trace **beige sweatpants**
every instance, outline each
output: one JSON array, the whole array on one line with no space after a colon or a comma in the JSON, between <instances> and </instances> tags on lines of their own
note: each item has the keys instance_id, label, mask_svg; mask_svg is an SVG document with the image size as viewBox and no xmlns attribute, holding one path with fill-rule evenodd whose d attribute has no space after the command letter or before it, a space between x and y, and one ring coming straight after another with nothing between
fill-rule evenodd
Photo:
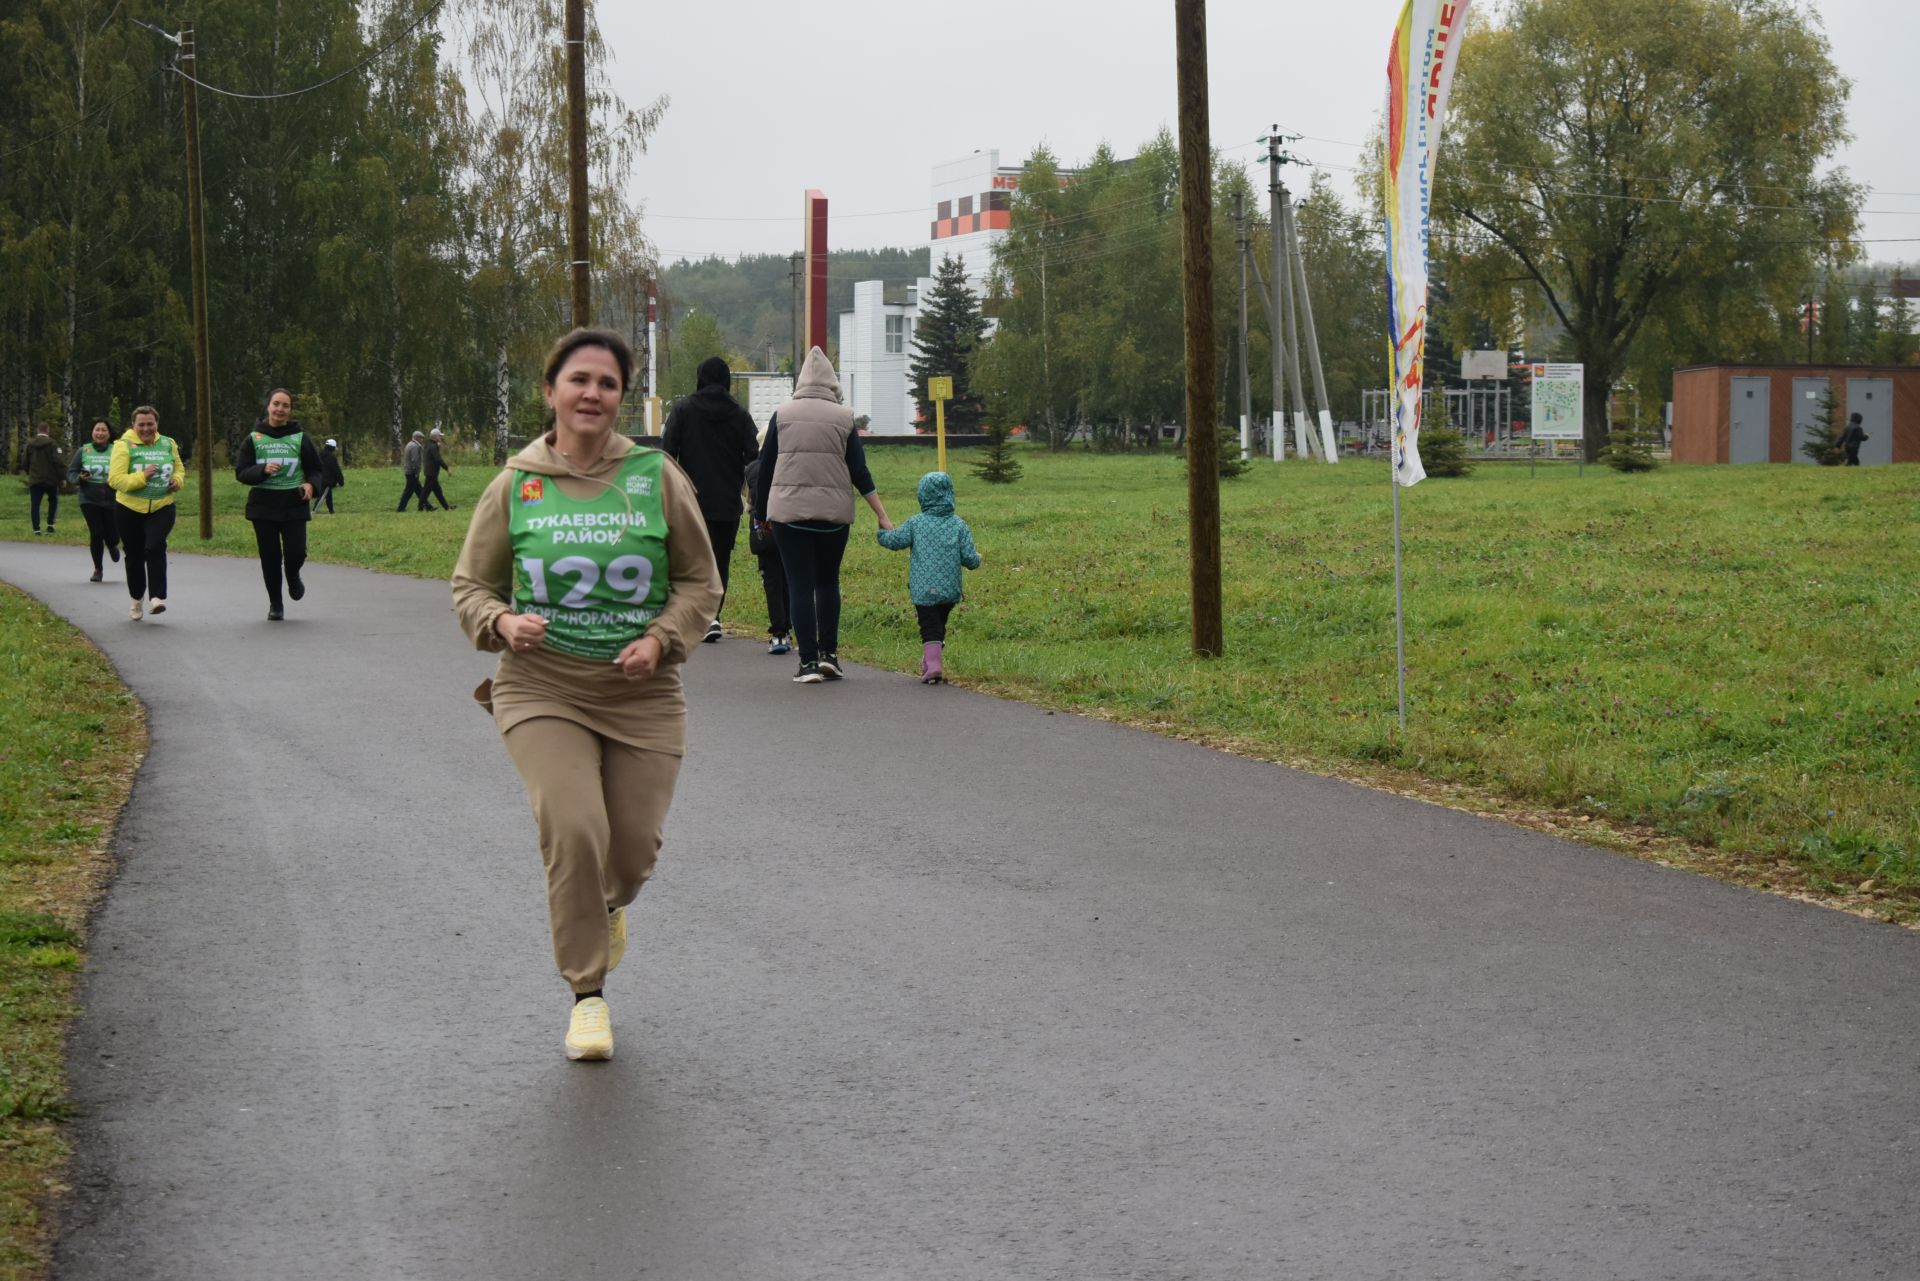
<instances>
[{"instance_id":1,"label":"beige sweatpants","mask_svg":"<svg viewBox=\"0 0 1920 1281\"><path fill-rule=\"evenodd\" d=\"M503 738L526 787L537 824L546 877L553 948L558 968L577 994L602 987L609 958L609 911L632 903L653 871L682 758L677 755L635 748L565 719L544 716L514 725Z\"/></svg>"}]
</instances>

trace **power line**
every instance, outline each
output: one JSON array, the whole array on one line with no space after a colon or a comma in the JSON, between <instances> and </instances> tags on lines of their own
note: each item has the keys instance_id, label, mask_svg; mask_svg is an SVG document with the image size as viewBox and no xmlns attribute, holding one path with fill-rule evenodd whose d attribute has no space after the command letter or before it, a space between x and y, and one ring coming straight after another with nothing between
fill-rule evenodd
<instances>
[{"instance_id":1,"label":"power line","mask_svg":"<svg viewBox=\"0 0 1920 1281\"><path fill-rule=\"evenodd\" d=\"M445 4L446 0L433 0L429 7L391 41L358 63L320 82L296 90L265 94L244 93L218 87L197 79L175 66L173 71L182 78L209 92L230 98L252 101L270 101L297 97L320 90L361 71L408 39Z\"/></svg>"}]
</instances>

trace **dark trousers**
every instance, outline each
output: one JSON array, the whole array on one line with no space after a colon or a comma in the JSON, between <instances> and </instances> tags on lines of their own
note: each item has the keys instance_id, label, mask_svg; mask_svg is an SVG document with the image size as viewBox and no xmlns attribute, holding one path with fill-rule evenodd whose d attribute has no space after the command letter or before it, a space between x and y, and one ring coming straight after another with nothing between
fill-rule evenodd
<instances>
[{"instance_id":1,"label":"dark trousers","mask_svg":"<svg viewBox=\"0 0 1920 1281\"><path fill-rule=\"evenodd\" d=\"M737 517L729 521L718 521L703 517L717 563L722 585L722 595L720 607L716 609L716 618L724 605L730 579L730 563L737 541L741 520Z\"/></svg>"},{"instance_id":2,"label":"dark trousers","mask_svg":"<svg viewBox=\"0 0 1920 1281\"><path fill-rule=\"evenodd\" d=\"M424 511L430 510L425 490L417 473L408 473L405 478L405 487L396 511L406 511L409 502L417 495L419 500L419 510Z\"/></svg>"},{"instance_id":3,"label":"dark trousers","mask_svg":"<svg viewBox=\"0 0 1920 1281\"><path fill-rule=\"evenodd\" d=\"M1845 446L1844 455L1844 466L1857 466L1861 465L1858 458L1859 449L1858 445Z\"/></svg>"},{"instance_id":4,"label":"dark trousers","mask_svg":"<svg viewBox=\"0 0 1920 1281\"><path fill-rule=\"evenodd\" d=\"M30 484L31 521L33 530L37 533L41 527L41 511L43 498L46 502L47 510L46 522L47 527L51 532L56 522L60 495L58 485Z\"/></svg>"},{"instance_id":5,"label":"dark trousers","mask_svg":"<svg viewBox=\"0 0 1920 1281\"><path fill-rule=\"evenodd\" d=\"M176 522L177 508L174 503L145 514L116 503L115 515L121 543L126 551L124 556L129 594L136 602L147 596L164 599L167 594L167 540Z\"/></svg>"},{"instance_id":6,"label":"dark trousers","mask_svg":"<svg viewBox=\"0 0 1920 1281\"><path fill-rule=\"evenodd\" d=\"M423 508L430 509L429 498L437 498L443 510L447 510L451 507L441 487L438 473L429 474L422 490L421 503Z\"/></svg>"},{"instance_id":7,"label":"dark trousers","mask_svg":"<svg viewBox=\"0 0 1920 1281\"><path fill-rule=\"evenodd\" d=\"M805 529L774 522L773 531L786 573L793 630L802 663L815 661L823 654L836 653L841 606L840 569L849 536L849 526L840 526L825 531Z\"/></svg>"},{"instance_id":8,"label":"dark trousers","mask_svg":"<svg viewBox=\"0 0 1920 1281\"><path fill-rule=\"evenodd\" d=\"M769 635L778 637L787 635L791 628L786 573L777 545L769 541L764 551L758 554L759 571L766 599L769 622Z\"/></svg>"},{"instance_id":9,"label":"dark trousers","mask_svg":"<svg viewBox=\"0 0 1920 1281\"><path fill-rule=\"evenodd\" d=\"M112 507L81 503L81 510L89 531L89 543L92 562L96 572L103 572L103 552L110 548L117 550L120 541L115 522L114 511L119 507L117 503Z\"/></svg>"},{"instance_id":10,"label":"dark trousers","mask_svg":"<svg viewBox=\"0 0 1920 1281\"><path fill-rule=\"evenodd\" d=\"M282 607L282 581L296 581L307 557L307 522L303 520L252 520L260 564L270 603L276 609Z\"/></svg>"},{"instance_id":11,"label":"dark trousers","mask_svg":"<svg viewBox=\"0 0 1920 1281\"><path fill-rule=\"evenodd\" d=\"M312 512L317 514L323 502L329 514L336 514L333 499L334 486L321 486L317 491L312 504Z\"/></svg>"},{"instance_id":12,"label":"dark trousers","mask_svg":"<svg viewBox=\"0 0 1920 1281\"><path fill-rule=\"evenodd\" d=\"M956 602L947 602L933 605L915 605L922 643L945 641L948 620Z\"/></svg>"}]
</instances>

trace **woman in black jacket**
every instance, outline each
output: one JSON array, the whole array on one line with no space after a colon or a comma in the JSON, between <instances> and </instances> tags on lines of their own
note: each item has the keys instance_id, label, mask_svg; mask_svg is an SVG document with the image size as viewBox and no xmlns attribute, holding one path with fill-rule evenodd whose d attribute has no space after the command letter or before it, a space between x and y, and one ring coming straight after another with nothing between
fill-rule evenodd
<instances>
[{"instance_id":1,"label":"woman in black jacket","mask_svg":"<svg viewBox=\"0 0 1920 1281\"><path fill-rule=\"evenodd\" d=\"M268 621L279 621L285 616L281 591L283 573L288 595L298 602L306 591L298 573L306 560L307 528L315 484L324 472L319 452L291 415L291 394L278 388L270 394L265 416L242 442L235 464L236 479L251 487L245 514L254 527L262 572L269 598Z\"/></svg>"},{"instance_id":2,"label":"woman in black jacket","mask_svg":"<svg viewBox=\"0 0 1920 1281\"><path fill-rule=\"evenodd\" d=\"M121 560L115 510L115 491L106 483L112 455L113 431L107 420L99 419L92 424L89 441L78 448L68 466L67 479L77 487L82 513L88 528L93 571L90 582L103 581L103 552L110 553L113 563Z\"/></svg>"},{"instance_id":3,"label":"woman in black jacket","mask_svg":"<svg viewBox=\"0 0 1920 1281\"><path fill-rule=\"evenodd\" d=\"M323 501L329 514L337 514L333 502L333 491L347 483L339 461L337 441L330 438L325 443L320 455L321 468L311 506L312 514L317 515Z\"/></svg>"}]
</instances>

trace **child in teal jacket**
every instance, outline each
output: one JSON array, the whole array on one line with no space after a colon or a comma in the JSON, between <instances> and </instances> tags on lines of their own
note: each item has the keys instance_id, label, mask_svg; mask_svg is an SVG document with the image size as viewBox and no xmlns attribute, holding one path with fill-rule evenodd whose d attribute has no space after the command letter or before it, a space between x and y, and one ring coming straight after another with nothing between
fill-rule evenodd
<instances>
[{"instance_id":1,"label":"child in teal jacket","mask_svg":"<svg viewBox=\"0 0 1920 1281\"><path fill-rule=\"evenodd\" d=\"M910 549L909 590L918 618L924 654L919 678L928 685L943 682L943 650L948 616L963 594L962 569L978 569L982 563L967 523L955 513L952 477L940 470L923 475L917 488L921 511L893 530L881 530L876 534L881 545L890 550Z\"/></svg>"}]
</instances>

